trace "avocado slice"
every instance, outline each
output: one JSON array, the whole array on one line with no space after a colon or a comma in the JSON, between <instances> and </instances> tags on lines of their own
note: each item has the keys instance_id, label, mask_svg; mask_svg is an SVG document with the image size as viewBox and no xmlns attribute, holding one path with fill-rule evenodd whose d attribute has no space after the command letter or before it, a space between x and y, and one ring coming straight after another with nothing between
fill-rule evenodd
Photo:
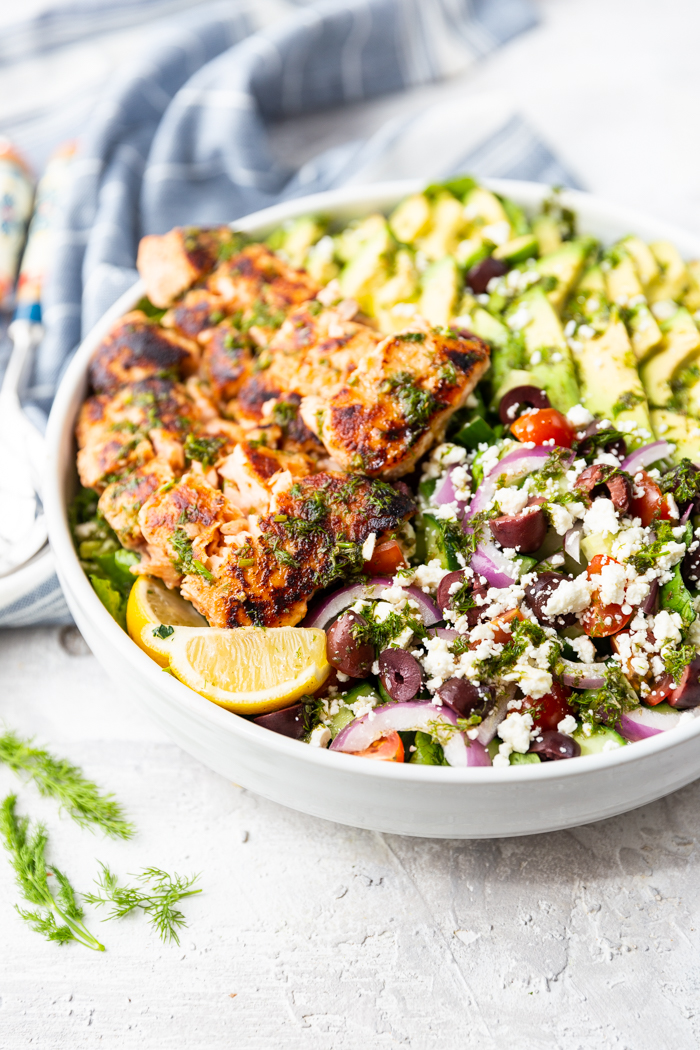
<instances>
[{"instance_id":1,"label":"avocado slice","mask_svg":"<svg viewBox=\"0 0 700 1050\"><path fill-rule=\"evenodd\" d=\"M562 240L560 230L557 222L552 216L545 214L540 214L532 221L532 230L538 241L540 255L543 256L550 254L558 250L562 244Z\"/></svg>"},{"instance_id":2,"label":"avocado slice","mask_svg":"<svg viewBox=\"0 0 700 1050\"><path fill-rule=\"evenodd\" d=\"M310 247L318 241L323 235L327 226L327 221L313 216L303 216L293 220L279 231L275 232L268 242L273 249L284 253L293 267L298 268L302 267ZM272 243L273 237L276 243Z\"/></svg>"},{"instance_id":3,"label":"avocado slice","mask_svg":"<svg viewBox=\"0 0 700 1050\"><path fill-rule=\"evenodd\" d=\"M356 255L348 261L338 277L343 296L356 299L364 311L372 312L372 293L378 286L386 283L389 274L388 261L394 242L385 220L383 224L359 249Z\"/></svg>"},{"instance_id":4,"label":"avocado slice","mask_svg":"<svg viewBox=\"0 0 700 1050\"><path fill-rule=\"evenodd\" d=\"M700 465L700 421L683 414L677 413L667 409L652 409L651 414L652 426L657 439L676 443L676 450L671 457L678 464L684 457Z\"/></svg>"},{"instance_id":5,"label":"avocado slice","mask_svg":"<svg viewBox=\"0 0 700 1050\"><path fill-rule=\"evenodd\" d=\"M676 247L668 241L657 241L650 244L651 251L659 267L660 272L648 289L648 298L651 303L669 299L680 300L687 288L689 282L685 264Z\"/></svg>"},{"instance_id":6,"label":"avocado slice","mask_svg":"<svg viewBox=\"0 0 700 1050\"><path fill-rule=\"evenodd\" d=\"M515 264L537 255L538 251L538 241L534 234L526 234L517 237L495 248L493 255L494 258Z\"/></svg>"},{"instance_id":7,"label":"avocado slice","mask_svg":"<svg viewBox=\"0 0 700 1050\"><path fill-rule=\"evenodd\" d=\"M387 221L383 215L375 213L362 220L352 222L334 238L334 254L341 262L346 263L350 262L372 238L384 231L388 231Z\"/></svg>"},{"instance_id":8,"label":"avocado slice","mask_svg":"<svg viewBox=\"0 0 700 1050\"><path fill-rule=\"evenodd\" d=\"M433 263L425 270L422 280L422 289L419 304L419 312L434 325L446 326L454 313L461 284L459 267L452 256L447 255Z\"/></svg>"},{"instance_id":9,"label":"avocado slice","mask_svg":"<svg viewBox=\"0 0 700 1050\"><path fill-rule=\"evenodd\" d=\"M587 256L595 243L592 238L580 238L564 243L558 250L543 257L537 262L536 267L542 276L556 279L556 285L547 293L547 297L555 310L560 313L566 300L578 279Z\"/></svg>"},{"instance_id":10,"label":"avocado slice","mask_svg":"<svg viewBox=\"0 0 700 1050\"><path fill-rule=\"evenodd\" d=\"M405 330L407 320L407 313L392 313L392 307L398 303L409 304L416 300L419 287L419 280L412 251L401 248L395 255L393 273L385 283L376 288L372 297L373 302L372 311L377 318L382 332L389 333Z\"/></svg>"},{"instance_id":11,"label":"avocado slice","mask_svg":"<svg viewBox=\"0 0 700 1050\"><path fill-rule=\"evenodd\" d=\"M426 233L431 219L431 210L430 203L424 194L415 194L408 197L399 204L389 217L389 225L393 234L399 242L411 244L419 237Z\"/></svg>"},{"instance_id":12,"label":"avocado slice","mask_svg":"<svg viewBox=\"0 0 700 1050\"><path fill-rule=\"evenodd\" d=\"M661 341L662 333L644 298L643 288L633 259L627 253L622 245L617 245L612 249L618 260L605 272L606 295L611 302L625 309L628 329L636 359L644 360Z\"/></svg>"},{"instance_id":13,"label":"avocado slice","mask_svg":"<svg viewBox=\"0 0 700 1050\"><path fill-rule=\"evenodd\" d=\"M477 228L485 226L489 226L506 222L510 229L510 223L506 212L501 202L495 195L486 189L476 186L465 197L463 213L465 220Z\"/></svg>"},{"instance_id":14,"label":"avocado slice","mask_svg":"<svg viewBox=\"0 0 700 1050\"><path fill-rule=\"evenodd\" d=\"M688 309L691 314L695 314L700 308L700 261L695 260L685 264L689 279L689 285L682 301L683 305Z\"/></svg>"},{"instance_id":15,"label":"avocado slice","mask_svg":"<svg viewBox=\"0 0 700 1050\"><path fill-rule=\"evenodd\" d=\"M659 266L649 246L636 235L629 235L619 242L633 260L641 283L645 291L658 277L660 273Z\"/></svg>"},{"instance_id":16,"label":"avocado slice","mask_svg":"<svg viewBox=\"0 0 700 1050\"><path fill-rule=\"evenodd\" d=\"M651 426L645 392L636 368L634 355L625 326L618 316L614 315L602 335L580 340L581 348L574 353L581 384L583 404L594 414L609 419L614 422L631 420L651 431Z\"/></svg>"},{"instance_id":17,"label":"avocado slice","mask_svg":"<svg viewBox=\"0 0 700 1050\"><path fill-rule=\"evenodd\" d=\"M523 329L525 348L525 367L535 378L535 384L545 390L553 407L565 413L580 401L580 394L573 360L558 317L544 292L537 285L522 295L514 305L513 312L524 307L530 314L530 320Z\"/></svg>"},{"instance_id":18,"label":"avocado slice","mask_svg":"<svg viewBox=\"0 0 700 1050\"><path fill-rule=\"evenodd\" d=\"M650 404L656 407L664 407L672 401L673 395L671 382L676 373L700 353L700 334L691 316L685 308L681 307L669 320L662 323L663 338L659 351L641 366L640 373Z\"/></svg>"},{"instance_id":19,"label":"avocado slice","mask_svg":"<svg viewBox=\"0 0 700 1050\"><path fill-rule=\"evenodd\" d=\"M443 192L438 195L431 205L430 223L426 233L416 238L415 244L431 262L441 260L446 255L454 253L458 243L462 237L466 226L462 205L451 193Z\"/></svg>"},{"instance_id":20,"label":"avocado slice","mask_svg":"<svg viewBox=\"0 0 700 1050\"><path fill-rule=\"evenodd\" d=\"M509 390L520 385L529 385L542 386L532 372L524 369L525 355L524 341L513 333L498 319L481 307L477 307L471 312L470 329L490 345L491 351L491 364L489 375L492 392L491 409L496 410L501 399Z\"/></svg>"}]
</instances>

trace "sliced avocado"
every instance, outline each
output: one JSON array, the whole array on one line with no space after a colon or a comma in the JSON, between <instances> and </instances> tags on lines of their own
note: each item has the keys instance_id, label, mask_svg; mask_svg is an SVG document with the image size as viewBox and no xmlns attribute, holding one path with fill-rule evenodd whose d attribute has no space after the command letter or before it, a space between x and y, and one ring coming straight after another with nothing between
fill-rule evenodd
<instances>
[{"instance_id":1,"label":"sliced avocado","mask_svg":"<svg viewBox=\"0 0 700 1050\"><path fill-rule=\"evenodd\" d=\"M522 295L514 305L513 312L525 308L530 314L530 320L523 329L526 368L536 377L536 384L545 390L553 407L565 413L580 401L580 394L573 360L558 317L544 292L537 285Z\"/></svg>"},{"instance_id":2,"label":"sliced avocado","mask_svg":"<svg viewBox=\"0 0 700 1050\"><path fill-rule=\"evenodd\" d=\"M481 238L477 236L472 237L459 241L455 249L454 256L457 261L465 270L469 270L491 254L493 246L485 244Z\"/></svg>"},{"instance_id":3,"label":"sliced avocado","mask_svg":"<svg viewBox=\"0 0 700 1050\"><path fill-rule=\"evenodd\" d=\"M688 285L688 276L684 262L676 247L668 241L655 241L649 246L660 269L660 273L648 289L648 298L651 303L669 299L680 300Z\"/></svg>"},{"instance_id":4,"label":"sliced avocado","mask_svg":"<svg viewBox=\"0 0 700 1050\"><path fill-rule=\"evenodd\" d=\"M644 298L643 289L633 258L618 244L614 250L618 260L605 274L607 299L626 310L628 327L632 345L637 360L644 360L661 341L662 333Z\"/></svg>"},{"instance_id":5,"label":"sliced avocado","mask_svg":"<svg viewBox=\"0 0 700 1050\"><path fill-rule=\"evenodd\" d=\"M618 261L605 272L605 280L607 295L611 302L624 306L628 304L629 299L637 297L643 294L643 289L632 258L617 244L613 249Z\"/></svg>"},{"instance_id":6,"label":"sliced avocado","mask_svg":"<svg viewBox=\"0 0 700 1050\"><path fill-rule=\"evenodd\" d=\"M641 283L645 291L659 275L659 266L650 248L645 242L635 235L629 235L620 242L634 262Z\"/></svg>"},{"instance_id":7,"label":"sliced avocado","mask_svg":"<svg viewBox=\"0 0 700 1050\"><path fill-rule=\"evenodd\" d=\"M646 360L659 345L662 338L662 332L656 320L646 302L640 302L626 311L628 328L633 349L636 358L639 362Z\"/></svg>"},{"instance_id":8,"label":"sliced avocado","mask_svg":"<svg viewBox=\"0 0 700 1050\"><path fill-rule=\"evenodd\" d=\"M383 215L376 213L363 219L352 222L340 233L334 238L335 254L342 262L347 263L357 255L367 242L382 231L388 230L387 222Z\"/></svg>"},{"instance_id":9,"label":"sliced avocado","mask_svg":"<svg viewBox=\"0 0 700 1050\"><path fill-rule=\"evenodd\" d=\"M494 258L515 264L521 262L538 254L538 242L534 234L525 234L512 239L494 249L493 254Z\"/></svg>"},{"instance_id":10,"label":"sliced avocado","mask_svg":"<svg viewBox=\"0 0 700 1050\"><path fill-rule=\"evenodd\" d=\"M388 221L391 231L399 242L410 244L427 231L431 218L431 212L430 203L424 194L414 194L403 200L391 214Z\"/></svg>"},{"instance_id":11,"label":"sliced avocado","mask_svg":"<svg viewBox=\"0 0 700 1050\"><path fill-rule=\"evenodd\" d=\"M700 465L700 423L697 419L665 409L653 409L651 413L652 426L657 439L670 441L676 445L676 449L672 456L674 462L679 463L684 457Z\"/></svg>"},{"instance_id":12,"label":"sliced avocado","mask_svg":"<svg viewBox=\"0 0 700 1050\"><path fill-rule=\"evenodd\" d=\"M378 286L386 283L388 276L388 261L394 242L386 222L362 245L354 257L349 261L341 272L339 278L340 287L344 296L356 299L364 310L371 312L372 307L371 296L374 289Z\"/></svg>"},{"instance_id":13,"label":"sliced avocado","mask_svg":"<svg viewBox=\"0 0 700 1050\"><path fill-rule=\"evenodd\" d=\"M579 277L586 258L595 242L590 238L578 238L571 241L563 243L559 249L541 258L536 265L537 270L545 277L550 277L556 279L556 285L547 294L548 299L557 312L561 312L564 304Z\"/></svg>"},{"instance_id":14,"label":"sliced avocado","mask_svg":"<svg viewBox=\"0 0 700 1050\"><path fill-rule=\"evenodd\" d=\"M531 228L525 213L522 208L509 198L505 197L499 197L511 227L514 237L518 237L532 233Z\"/></svg>"},{"instance_id":15,"label":"sliced avocado","mask_svg":"<svg viewBox=\"0 0 700 1050\"><path fill-rule=\"evenodd\" d=\"M489 375L493 395L491 403L491 408L497 408L498 404L507 391L519 385L532 385L541 386L532 373L524 370L525 356L524 341L509 330L503 323L481 307L477 307L471 312L470 329L491 346L491 365Z\"/></svg>"},{"instance_id":16,"label":"sliced avocado","mask_svg":"<svg viewBox=\"0 0 700 1050\"><path fill-rule=\"evenodd\" d=\"M614 421L632 420L651 431L651 427L645 392L636 368L634 354L624 324L617 316L613 316L607 328L601 335L579 341L582 349L576 351L575 358L581 384L582 402L593 414Z\"/></svg>"},{"instance_id":17,"label":"sliced avocado","mask_svg":"<svg viewBox=\"0 0 700 1050\"><path fill-rule=\"evenodd\" d=\"M656 407L664 407L670 403L673 397L671 382L677 372L690 362L700 351L700 334L691 316L685 308L681 307L669 320L662 323L661 327L663 335L660 350L640 366L640 373L650 404Z\"/></svg>"},{"instance_id":18,"label":"sliced avocado","mask_svg":"<svg viewBox=\"0 0 700 1050\"><path fill-rule=\"evenodd\" d=\"M700 261L695 260L685 264L689 279L689 285L682 301L684 306L688 309L691 314L695 314L700 308Z\"/></svg>"},{"instance_id":19,"label":"sliced avocado","mask_svg":"<svg viewBox=\"0 0 700 1050\"><path fill-rule=\"evenodd\" d=\"M599 754L625 746L629 743L617 732L613 729L602 727L594 727L588 736L580 728L572 734L572 738L578 743L581 749L581 755L588 755Z\"/></svg>"},{"instance_id":20,"label":"sliced avocado","mask_svg":"<svg viewBox=\"0 0 700 1050\"><path fill-rule=\"evenodd\" d=\"M446 255L453 253L466 228L462 204L451 194L446 192L438 195L431 205L430 223L425 233L416 239L415 244L424 254L431 261L441 260Z\"/></svg>"},{"instance_id":21,"label":"sliced avocado","mask_svg":"<svg viewBox=\"0 0 700 1050\"><path fill-rule=\"evenodd\" d=\"M292 266L298 268L303 266L309 248L319 240L323 235L327 226L327 220L312 216L303 216L291 221L282 231L282 239L276 250L281 251L289 260Z\"/></svg>"},{"instance_id":22,"label":"sliced avocado","mask_svg":"<svg viewBox=\"0 0 700 1050\"><path fill-rule=\"evenodd\" d=\"M478 228L498 224L505 222L510 226L507 214L500 200L492 192L477 186L466 195L464 203L463 215L467 222Z\"/></svg>"},{"instance_id":23,"label":"sliced avocado","mask_svg":"<svg viewBox=\"0 0 700 1050\"><path fill-rule=\"evenodd\" d=\"M443 568L452 571L458 570L461 566L457 556L457 552L447 535L444 522L428 512L423 515L425 534L426 563L436 558Z\"/></svg>"},{"instance_id":24,"label":"sliced avocado","mask_svg":"<svg viewBox=\"0 0 700 1050\"><path fill-rule=\"evenodd\" d=\"M452 256L447 255L428 267L422 277L422 289L419 304L419 312L433 324L443 326L447 325L454 313L458 295L461 287L460 269Z\"/></svg>"},{"instance_id":25,"label":"sliced avocado","mask_svg":"<svg viewBox=\"0 0 700 1050\"><path fill-rule=\"evenodd\" d=\"M394 259L393 273L385 283L378 286L372 296L373 302L372 311L379 321L380 327L383 332L389 333L404 330L407 322L407 313L398 311L393 314L392 309L397 303L408 304L416 300L419 287L419 277L415 265L413 253L406 249L399 249Z\"/></svg>"},{"instance_id":26,"label":"sliced avocado","mask_svg":"<svg viewBox=\"0 0 700 1050\"><path fill-rule=\"evenodd\" d=\"M547 214L540 214L532 221L532 230L538 241L540 255L543 256L553 253L561 247L562 241L559 225L553 217Z\"/></svg>"}]
</instances>

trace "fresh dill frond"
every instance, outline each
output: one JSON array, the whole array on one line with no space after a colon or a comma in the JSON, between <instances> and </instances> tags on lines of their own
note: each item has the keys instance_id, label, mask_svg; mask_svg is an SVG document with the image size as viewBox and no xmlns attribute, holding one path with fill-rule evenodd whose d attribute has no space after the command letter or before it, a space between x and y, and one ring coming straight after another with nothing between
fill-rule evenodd
<instances>
[{"instance_id":1,"label":"fresh dill frond","mask_svg":"<svg viewBox=\"0 0 700 1050\"><path fill-rule=\"evenodd\" d=\"M177 906L181 900L200 893L202 889L192 889L200 875L182 877L176 874L172 876L158 868L152 867L143 869L140 874L133 874L140 886L120 886L116 877L105 864L101 863L102 872L95 881L101 893L84 893L85 901L97 907L112 905L106 919L119 918L129 914L138 908L142 910L163 941L173 941L179 945L178 930L187 926L184 915Z\"/></svg>"},{"instance_id":2,"label":"fresh dill frond","mask_svg":"<svg viewBox=\"0 0 700 1050\"><path fill-rule=\"evenodd\" d=\"M53 865L47 868L46 851L48 837L44 825L38 824L31 828L28 817L18 817L16 810L16 795L8 795L0 808L0 833L14 869L17 884L27 902L35 906L35 910L16 908L21 917L30 924L31 928L48 939L61 944L76 941L93 950L104 951L104 946L91 934L82 921L84 914L78 902L73 888L66 875ZM48 881L51 876L55 878L57 891L53 893Z\"/></svg>"},{"instance_id":3,"label":"fresh dill frond","mask_svg":"<svg viewBox=\"0 0 700 1050\"><path fill-rule=\"evenodd\" d=\"M215 463L219 456L220 451L226 440L222 437L210 437L196 436L193 434L188 434L184 446L185 457L191 461L195 460L201 462L204 468L209 468Z\"/></svg>"},{"instance_id":4,"label":"fresh dill frond","mask_svg":"<svg viewBox=\"0 0 700 1050\"><path fill-rule=\"evenodd\" d=\"M695 659L696 653L696 649L694 645L690 644L682 644L677 648L673 648L670 644L664 647L661 654L663 659L666 672L671 675L676 685L680 683L685 667Z\"/></svg>"},{"instance_id":5,"label":"fresh dill frond","mask_svg":"<svg viewBox=\"0 0 700 1050\"><path fill-rule=\"evenodd\" d=\"M72 819L82 826L97 826L113 837L128 838L134 834L134 826L125 819L121 806L110 794L103 794L95 783L86 778L80 768L65 759L55 757L47 751L33 746L32 740L24 740L11 731L6 731L0 737L0 761L19 775L24 775L35 783L41 795L56 799Z\"/></svg>"},{"instance_id":6,"label":"fresh dill frond","mask_svg":"<svg viewBox=\"0 0 700 1050\"><path fill-rule=\"evenodd\" d=\"M170 542L176 556L173 562L176 569L183 574L192 574L199 575L211 583L214 578L211 572L198 560L194 558L191 539L183 528L179 527L173 532Z\"/></svg>"}]
</instances>

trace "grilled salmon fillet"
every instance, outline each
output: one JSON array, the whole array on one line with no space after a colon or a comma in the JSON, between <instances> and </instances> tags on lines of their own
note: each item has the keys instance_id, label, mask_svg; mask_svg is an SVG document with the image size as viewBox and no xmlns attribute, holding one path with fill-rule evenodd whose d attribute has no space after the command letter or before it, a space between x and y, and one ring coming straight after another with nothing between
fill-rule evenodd
<instances>
[{"instance_id":1,"label":"grilled salmon fillet","mask_svg":"<svg viewBox=\"0 0 700 1050\"><path fill-rule=\"evenodd\" d=\"M323 387L303 398L300 414L308 427L316 432L333 460L345 469L390 479L397 478L413 470L419 458L434 444L442 440L449 417L461 407L489 366L489 349L481 339L468 333L431 327L427 322L420 320L413 323L411 330L384 338L372 351L364 356L347 382L334 392Z\"/></svg>"},{"instance_id":2,"label":"grilled salmon fillet","mask_svg":"<svg viewBox=\"0 0 700 1050\"><path fill-rule=\"evenodd\" d=\"M343 576L363 570L362 546L369 536L395 529L416 510L409 497L382 483L365 478L329 472L303 477L275 496L268 513L252 527L236 514L224 494L211 489L208 493L192 475L185 475L174 486L153 494L139 513L142 532L153 549L166 553L175 576L183 575L180 592L216 627L234 627L254 624L271 627L298 623L306 613L308 601L319 587L324 587ZM145 570L167 578L167 565L159 573L157 564Z\"/></svg>"},{"instance_id":3,"label":"grilled salmon fillet","mask_svg":"<svg viewBox=\"0 0 700 1050\"><path fill-rule=\"evenodd\" d=\"M229 258L240 249L245 241L244 237L227 226L208 228L191 227L176 228L163 235L149 235L142 238L139 244L137 259L137 269L144 282L147 296L156 307L166 308L181 294L211 271L220 260Z\"/></svg>"},{"instance_id":4,"label":"grilled salmon fillet","mask_svg":"<svg viewBox=\"0 0 700 1050\"><path fill-rule=\"evenodd\" d=\"M180 378L195 373L199 365L200 349L196 343L174 332L168 332L138 309L127 314L118 321L95 352L89 367L89 377L92 388L98 393L113 393L122 386L154 376L168 375L172 378Z\"/></svg>"}]
</instances>

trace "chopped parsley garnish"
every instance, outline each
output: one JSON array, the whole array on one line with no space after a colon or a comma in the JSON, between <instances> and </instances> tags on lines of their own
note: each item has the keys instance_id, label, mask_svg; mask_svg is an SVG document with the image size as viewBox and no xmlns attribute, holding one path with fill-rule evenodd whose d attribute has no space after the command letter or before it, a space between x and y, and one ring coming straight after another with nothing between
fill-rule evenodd
<instances>
[{"instance_id":1,"label":"chopped parsley garnish","mask_svg":"<svg viewBox=\"0 0 700 1050\"><path fill-rule=\"evenodd\" d=\"M612 418L617 418L622 412L630 410L645 400L644 395L633 391L627 391L621 395L612 407Z\"/></svg>"},{"instance_id":2,"label":"chopped parsley garnish","mask_svg":"<svg viewBox=\"0 0 700 1050\"><path fill-rule=\"evenodd\" d=\"M161 624L156 628L154 628L152 632L153 636L164 640L169 637L174 633L174 628L173 626Z\"/></svg>"},{"instance_id":3,"label":"chopped parsley garnish","mask_svg":"<svg viewBox=\"0 0 700 1050\"><path fill-rule=\"evenodd\" d=\"M298 405L291 401L278 401L274 406L272 414L274 422L282 428L288 427L298 416Z\"/></svg>"},{"instance_id":4,"label":"chopped parsley garnish","mask_svg":"<svg viewBox=\"0 0 700 1050\"><path fill-rule=\"evenodd\" d=\"M426 631L422 621L402 612L390 612L382 622L376 620L374 614L374 606L366 606L361 613L366 622L353 625L352 630L353 637L361 643L369 643L373 645L378 653L387 648L393 639L397 637L407 626L420 638L425 637Z\"/></svg>"},{"instance_id":5,"label":"chopped parsley garnish","mask_svg":"<svg viewBox=\"0 0 700 1050\"><path fill-rule=\"evenodd\" d=\"M700 493L700 469L687 458L683 458L678 466L663 476L658 483L663 493L672 492L676 502L681 505L695 499Z\"/></svg>"},{"instance_id":6,"label":"chopped parsley garnish","mask_svg":"<svg viewBox=\"0 0 700 1050\"><path fill-rule=\"evenodd\" d=\"M409 372L403 371L396 373L385 380L381 387L382 392L391 394L399 401L405 419L409 426L425 426L438 407L438 403L430 391L425 390L418 386L413 375Z\"/></svg>"},{"instance_id":7,"label":"chopped parsley garnish","mask_svg":"<svg viewBox=\"0 0 700 1050\"><path fill-rule=\"evenodd\" d=\"M643 573L648 569L656 566L659 558L665 551L668 543L674 540L673 527L668 521L660 520L654 523L655 533L655 539L649 544L641 548L639 552L631 556L628 560L639 573Z\"/></svg>"},{"instance_id":8,"label":"chopped parsley garnish","mask_svg":"<svg viewBox=\"0 0 700 1050\"><path fill-rule=\"evenodd\" d=\"M598 725L614 727L621 715L639 703L617 660L610 660L606 663L605 674L605 685L597 690L588 690L583 693L572 693L570 698L579 708L578 717Z\"/></svg>"},{"instance_id":9,"label":"chopped parsley garnish","mask_svg":"<svg viewBox=\"0 0 700 1050\"><path fill-rule=\"evenodd\" d=\"M184 575L192 574L201 576L209 582L213 582L214 578L210 571L199 561L193 557L192 542L184 529L180 526L174 532L171 538L171 545L176 556L173 560L174 567Z\"/></svg>"},{"instance_id":10,"label":"chopped parsley garnish","mask_svg":"<svg viewBox=\"0 0 700 1050\"><path fill-rule=\"evenodd\" d=\"M187 459L199 461L206 468L213 466L217 459L220 451L225 442L224 437L214 437L208 438L189 434L184 445L184 452Z\"/></svg>"},{"instance_id":11,"label":"chopped parsley garnish","mask_svg":"<svg viewBox=\"0 0 700 1050\"><path fill-rule=\"evenodd\" d=\"M478 663L486 677L496 677L501 676L511 670L530 645L538 648L550 641L549 663L552 667L559 658L561 651L561 643L554 639L549 640L543 628L538 624L528 619L514 622L512 626L512 632L510 640L504 644L502 652L486 658Z\"/></svg>"},{"instance_id":12,"label":"chopped parsley garnish","mask_svg":"<svg viewBox=\"0 0 700 1050\"><path fill-rule=\"evenodd\" d=\"M406 333L402 333L399 337L401 341L406 342L421 343L425 341L425 333L421 332L408 332Z\"/></svg>"}]
</instances>

